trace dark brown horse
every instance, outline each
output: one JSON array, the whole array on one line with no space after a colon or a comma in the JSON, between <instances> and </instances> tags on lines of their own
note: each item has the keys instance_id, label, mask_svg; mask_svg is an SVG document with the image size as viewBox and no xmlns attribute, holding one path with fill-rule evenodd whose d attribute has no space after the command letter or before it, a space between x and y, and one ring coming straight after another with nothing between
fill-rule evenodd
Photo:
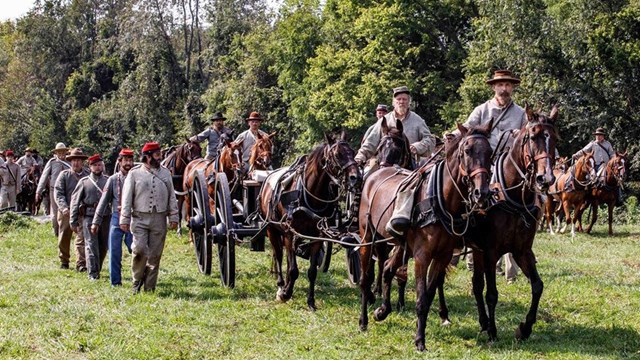
<instances>
[{"instance_id":1,"label":"dark brown horse","mask_svg":"<svg viewBox=\"0 0 640 360\"><path fill-rule=\"evenodd\" d=\"M553 173L555 148L558 137L555 122L559 111L554 107L549 115L533 111L526 106L527 123L517 132L508 152L501 154L497 159L493 177L497 181L491 185L498 203L488 209L487 216L478 220L476 225L465 237L465 241L473 247L474 270L472 282L481 328L494 341L497 337L495 318L495 311L498 299L498 293L496 285L496 263L501 256L511 252L516 262L530 282L532 298L530 307L525 319L516 330L516 339L527 339L530 335L536 319L539 302L543 291L543 283L537 271L536 260L532 247L537 230L537 221L541 216L539 196L555 181ZM482 296L486 278L486 306Z\"/></svg>"},{"instance_id":2,"label":"dark brown horse","mask_svg":"<svg viewBox=\"0 0 640 360\"><path fill-rule=\"evenodd\" d=\"M201 148L198 142L191 141L187 139L184 144L176 146L163 150L163 159L161 164L171 172L173 181L174 189L178 203L178 215L179 217L177 234L181 234L182 207L185 200L185 196L186 192L183 186L183 178L187 165L193 160L201 158Z\"/></svg>"},{"instance_id":3,"label":"dark brown horse","mask_svg":"<svg viewBox=\"0 0 640 360\"><path fill-rule=\"evenodd\" d=\"M33 164L22 177L22 189L21 193L17 195L16 202L18 211L27 211L34 216L38 214L39 205L36 201L36 188L41 175L41 169L39 164Z\"/></svg>"},{"instance_id":4,"label":"dark brown horse","mask_svg":"<svg viewBox=\"0 0 640 360\"><path fill-rule=\"evenodd\" d=\"M613 235L612 225L613 215L613 211L617 196L618 190L624 186L624 182L626 178L627 152L622 153L616 152L615 156L607 162L603 175L604 179L602 183L596 183L591 190L590 196L588 197L591 208L592 216L591 221L586 230L587 233L590 233L594 224L597 220L599 204L607 204L608 210L608 234Z\"/></svg>"},{"instance_id":5,"label":"dark brown horse","mask_svg":"<svg viewBox=\"0 0 640 360\"><path fill-rule=\"evenodd\" d=\"M368 325L367 307L372 298L370 277L372 246L377 241L392 241L390 235L384 227L391 216L396 195L409 178L412 185L417 178L424 180L417 185L414 212L412 223L403 241L392 240L399 245L407 246L413 254L415 261L418 324L415 339L416 347L422 352L425 348L425 330L428 313L438 287L444 279L444 273L452 257L454 248L461 242L461 236L468 227L473 213L480 209L489 195L489 170L492 150L487 138L492 125L490 121L486 126L469 130L459 125L460 136L452 138L445 146L445 159L434 166L424 165L412 173L388 167L378 170L365 180L359 214L359 222L362 245L360 249L361 267L362 271L360 280L361 300L360 329L365 330ZM384 276L384 302L374 313L375 320L383 320L391 312L390 293L391 280L402 261L392 260L385 265Z\"/></svg>"},{"instance_id":6,"label":"dark brown horse","mask_svg":"<svg viewBox=\"0 0 640 360\"><path fill-rule=\"evenodd\" d=\"M571 224L571 231L572 237L575 236L576 222L578 225L578 231L582 232L582 225L581 220L582 214L586 205L588 193L592 184L596 177L596 172L593 151L582 155L567 172L560 177L557 182L557 187L560 192L561 190L560 199L566 222L560 232L564 233L568 225ZM571 218L571 210L575 210Z\"/></svg>"},{"instance_id":7,"label":"dark brown horse","mask_svg":"<svg viewBox=\"0 0 640 360\"><path fill-rule=\"evenodd\" d=\"M556 158L556 162L553 171L556 181L548 188L546 198L544 202L544 222L541 222L540 230L544 230L545 226L548 227L549 232L553 234L557 231L559 231L560 219L558 215L562 208L560 198L561 191L557 188L558 181L563 174L565 174L568 169L568 157ZM554 231L554 225L558 228Z\"/></svg>"},{"instance_id":8,"label":"dark brown horse","mask_svg":"<svg viewBox=\"0 0 640 360\"><path fill-rule=\"evenodd\" d=\"M277 293L276 298L280 301L288 301L292 296L295 282L299 274L296 252L302 249L301 244L305 241L305 237L315 237L324 236L320 229L319 223L334 216L340 199L347 192L356 192L360 185L362 177L354 158L355 154L347 142L343 133L339 141L325 135L325 143L318 146L309 154L301 159L293 166L274 171L264 182L258 198L261 215L268 224L266 228L272 247L272 253L277 280ZM311 241L304 244L305 251L310 260L310 265L308 269L309 289L307 296L307 305L311 310L315 310L315 283L318 266L318 254L322 245L322 241ZM287 265L286 282L282 272L283 250L286 250Z\"/></svg>"},{"instance_id":9,"label":"dark brown horse","mask_svg":"<svg viewBox=\"0 0 640 360\"><path fill-rule=\"evenodd\" d=\"M249 172L256 170L267 170L271 168L273 148L273 143L272 138L276 135L276 131L266 136L262 136L259 131L255 143L252 147L250 151L249 164Z\"/></svg>"}]
</instances>

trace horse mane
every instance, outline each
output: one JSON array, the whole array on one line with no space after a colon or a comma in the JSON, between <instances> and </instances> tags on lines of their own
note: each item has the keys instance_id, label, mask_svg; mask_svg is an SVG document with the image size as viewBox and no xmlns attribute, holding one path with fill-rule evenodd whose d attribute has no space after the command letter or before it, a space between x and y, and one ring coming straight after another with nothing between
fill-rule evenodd
<instances>
[{"instance_id":1,"label":"horse mane","mask_svg":"<svg viewBox=\"0 0 640 360\"><path fill-rule=\"evenodd\" d=\"M262 137L256 140L251 149L251 153L248 161L251 167L254 163L255 163L257 158L260 154L260 148L261 142L266 147L271 149L273 146L273 144L270 137L268 136L262 136Z\"/></svg>"},{"instance_id":2,"label":"horse mane","mask_svg":"<svg viewBox=\"0 0 640 360\"><path fill-rule=\"evenodd\" d=\"M327 143L323 143L316 146L307 157L306 163L307 167L306 171L310 171L312 173L319 173L321 169L319 167L321 166L325 148L332 145Z\"/></svg>"}]
</instances>

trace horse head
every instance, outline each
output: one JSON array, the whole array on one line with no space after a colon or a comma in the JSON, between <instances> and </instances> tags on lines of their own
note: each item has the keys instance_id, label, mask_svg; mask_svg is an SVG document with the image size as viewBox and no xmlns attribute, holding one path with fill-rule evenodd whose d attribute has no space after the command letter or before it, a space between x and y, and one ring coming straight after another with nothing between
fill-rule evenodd
<instances>
[{"instance_id":1,"label":"horse head","mask_svg":"<svg viewBox=\"0 0 640 360\"><path fill-rule=\"evenodd\" d=\"M560 172L565 173L568 167L567 168L568 161L568 157L557 157L555 160L554 170L559 170Z\"/></svg>"},{"instance_id":2,"label":"horse head","mask_svg":"<svg viewBox=\"0 0 640 360\"><path fill-rule=\"evenodd\" d=\"M615 155L609 162L611 169L610 169L618 185L622 185L626 178L627 156L627 150L623 153L617 151Z\"/></svg>"},{"instance_id":3,"label":"horse head","mask_svg":"<svg viewBox=\"0 0 640 360\"><path fill-rule=\"evenodd\" d=\"M594 152L593 150L589 152L586 152L576 161L575 166L575 180L579 182L583 186L588 186L593 182L597 181L596 167L594 157Z\"/></svg>"},{"instance_id":4,"label":"horse head","mask_svg":"<svg viewBox=\"0 0 640 360\"><path fill-rule=\"evenodd\" d=\"M362 179L362 174L355 160L355 152L350 146L346 140L346 133L343 131L337 140L325 133L325 140L326 144L323 153L324 169L330 177L342 187L350 191L358 192Z\"/></svg>"},{"instance_id":5,"label":"horse head","mask_svg":"<svg viewBox=\"0 0 640 360\"><path fill-rule=\"evenodd\" d=\"M381 137L379 145L376 150L376 157L380 166L383 167L391 166L396 164L407 169L411 169L412 167L409 141L403 132L403 128L402 121L396 119L396 126L389 128L387 122L384 118L381 123Z\"/></svg>"},{"instance_id":6,"label":"horse head","mask_svg":"<svg viewBox=\"0 0 640 360\"><path fill-rule=\"evenodd\" d=\"M202 150L200 145L198 142L189 140L187 138L183 148L183 152L182 156L186 162L187 163L193 160L198 159L202 157Z\"/></svg>"},{"instance_id":7,"label":"horse head","mask_svg":"<svg viewBox=\"0 0 640 360\"><path fill-rule=\"evenodd\" d=\"M271 134L263 136L259 132L255 143L251 149L251 154L249 160L250 168L258 170L268 170L271 166L272 158L273 142L271 139L276 135L276 131Z\"/></svg>"},{"instance_id":8,"label":"horse head","mask_svg":"<svg viewBox=\"0 0 640 360\"><path fill-rule=\"evenodd\" d=\"M455 181L466 185L469 202L482 208L485 206L485 200L489 198L490 193L489 184L489 170L491 166L491 158L492 150L488 140L491 129L493 123L493 119L485 125L468 129L460 124L456 124L461 136L453 137L448 137L445 142L445 163L451 175L453 173L448 164L457 165L459 179ZM460 195L465 198L464 194Z\"/></svg>"},{"instance_id":9,"label":"horse head","mask_svg":"<svg viewBox=\"0 0 640 360\"><path fill-rule=\"evenodd\" d=\"M540 192L546 191L555 181L553 170L555 163L555 151L558 138L557 130L555 124L558 114L558 109L555 105L548 116L540 111L535 112L526 104L525 110L527 121L523 130L522 147L522 152L525 168L527 172L527 184L532 189L535 187Z\"/></svg>"}]
</instances>

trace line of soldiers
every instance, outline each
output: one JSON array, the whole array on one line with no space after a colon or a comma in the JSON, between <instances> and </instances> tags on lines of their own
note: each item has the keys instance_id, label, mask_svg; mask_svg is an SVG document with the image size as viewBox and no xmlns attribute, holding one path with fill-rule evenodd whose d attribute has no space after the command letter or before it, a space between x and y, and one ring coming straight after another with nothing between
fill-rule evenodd
<instances>
[{"instance_id":1,"label":"line of soldiers","mask_svg":"<svg viewBox=\"0 0 640 360\"><path fill-rule=\"evenodd\" d=\"M23 156L16 160L14 152L10 149L0 152L0 209L7 209L16 210L16 196L22 192L22 184L27 173L30 168L35 165L42 167L43 161L36 150L30 147L27 147Z\"/></svg>"},{"instance_id":2,"label":"line of soldiers","mask_svg":"<svg viewBox=\"0 0 640 360\"><path fill-rule=\"evenodd\" d=\"M74 242L76 259L75 268L78 272L88 272L89 281L98 280L108 251L110 255L109 262L110 281L112 286L122 286L121 270L122 248L123 242L132 256L133 291L137 294L143 287L145 291L155 291L161 258L167 231L167 218L171 229L177 228L177 205L171 175L167 169L160 166L161 149L159 143L151 142L144 145L141 150L141 165L134 167L134 150L124 148L119 152L115 174L109 177L104 174L104 161L98 153L88 157L80 148L68 149L64 143L58 143L53 150L54 157L47 162L36 191L36 198L41 200L48 189L50 196L50 209L53 230L58 239L60 269L69 269L71 238L75 234Z\"/></svg>"}]
</instances>

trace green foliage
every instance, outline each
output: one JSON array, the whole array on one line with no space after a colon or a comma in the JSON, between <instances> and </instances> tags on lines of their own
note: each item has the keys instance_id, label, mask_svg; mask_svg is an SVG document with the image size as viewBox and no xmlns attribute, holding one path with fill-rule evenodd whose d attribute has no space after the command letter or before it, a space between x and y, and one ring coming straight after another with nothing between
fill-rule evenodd
<instances>
[{"instance_id":1,"label":"green foliage","mask_svg":"<svg viewBox=\"0 0 640 360\"><path fill-rule=\"evenodd\" d=\"M28 228L32 226L32 222L29 217L22 215L16 213L11 211L0 214L0 232L4 232L15 231L21 229Z\"/></svg>"}]
</instances>

